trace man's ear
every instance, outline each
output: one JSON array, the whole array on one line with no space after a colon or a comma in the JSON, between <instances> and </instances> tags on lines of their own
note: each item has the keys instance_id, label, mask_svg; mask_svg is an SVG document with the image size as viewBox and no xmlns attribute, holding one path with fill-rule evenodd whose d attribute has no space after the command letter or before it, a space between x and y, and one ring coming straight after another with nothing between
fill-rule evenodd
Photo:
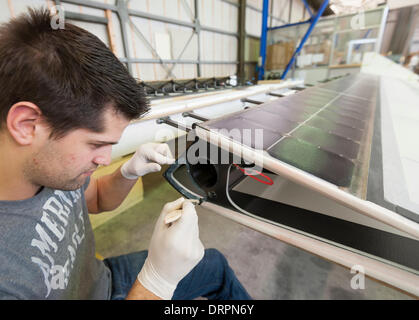
<instances>
[{"instance_id":1,"label":"man's ear","mask_svg":"<svg viewBox=\"0 0 419 320\"><path fill-rule=\"evenodd\" d=\"M35 137L36 127L40 125L42 113L38 106L33 103L29 102L18 102L11 107L8 113L7 120L7 127L11 135L18 144L23 145L30 145L33 141Z\"/></svg>"}]
</instances>

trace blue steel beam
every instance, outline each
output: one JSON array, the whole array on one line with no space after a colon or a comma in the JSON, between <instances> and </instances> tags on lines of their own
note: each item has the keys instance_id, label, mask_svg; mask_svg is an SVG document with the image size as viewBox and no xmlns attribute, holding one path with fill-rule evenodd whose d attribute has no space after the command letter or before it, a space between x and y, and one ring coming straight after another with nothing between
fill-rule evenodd
<instances>
[{"instance_id":1,"label":"blue steel beam","mask_svg":"<svg viewBox=\"0 0 419 320\"><path fill-rule=\"evenodd\" d=\"M329 0L324 0L316 15L311 18L311 24L298 47L294 53L283 73L281 76L281 79L285 79L285 77L295 61L296 57L300 52L304 45L314 28L316 24L326 8L329 2Z\"/></svg>"},{"instance_id":2,"label":"blue steel beam","mask_svg":"<svg viewBox=\"0 0 419 320\"><path fill-rule=\"evenodd\" d=\"M270 0L263 0L262 22L262 32L260 42L259 68L258 73L258 78L259 80L263 80L265 68L266 53L267 39L268 23L269 1Z\"/></svg>"}]
</instances>

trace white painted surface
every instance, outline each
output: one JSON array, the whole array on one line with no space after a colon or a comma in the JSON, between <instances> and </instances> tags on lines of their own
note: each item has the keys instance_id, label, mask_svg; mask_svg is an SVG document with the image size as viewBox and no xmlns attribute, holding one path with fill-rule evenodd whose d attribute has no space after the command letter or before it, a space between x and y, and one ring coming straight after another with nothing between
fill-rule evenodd
<instances>
[{"instance_id":1,"label":"white painted surface","mask_svg":"<svg viewBox=\"0 0 419 320\"><path fill-rule=\"evenodd\" d=\"M155 48L158 55L163 59L169 60L172 59L172 48L171 43L170 34L161 32L159 32L155 34Z\"/></svg>"},{"instance_id":2,"label":"white painted surface","mask_svg":"<svg viewBox=\"0 0 419 320\"><path fill-rule=\"evenodd\" d=\"M418 140L419 134L419 77L408 69L376 53L368 53L364 57L361 73L381 75L380 96L381 102L382 124L383 170L384 196L386 200L418 214L419 210L419 144Z\"/></svg>"},{"instance_id":3,"label":"white painted surface","mask_svg":"<svg viewBox=\"0 0 419 320\"><path fill-rule=\"evenodd\" d=\"M384 139L388 138L389 134L393 133L396 147L391 147L383 139L383 159L384 173L383 171L385 197L395 203L405 208L418 212L419 208L419 144L418 140L419 134L419 88L414 90L412 86L398 79L382 77L381 82L381 100L388 109L388 118L382 118L383 125L391 121L391 126L384 127L382 136ZM401 186L394 182L394 176L403 175L406 186ZM399 190L406 188L408 193L408 200L401 196ZM394 167L394 157L398 157L401 167ZM394 172L395 168L401 169L401 172ZM391 130L392 127L393 132L385 132L384 130Z\"/></svg>"},{"instance_id":4,"label":"white painted surface","mask_svg":"<svg viewBox=\"0 0 419 320\"><path fill-rule=\"evenodd\" d=\"M364 56L361 68L361 73L371 74L401 79L407 81L411 83L416 83L419 79L419 75L415 74L409 70L395 63L389 59L377 53L373 52L369 52L364 54Z\"/></svg>"}]
</instances>

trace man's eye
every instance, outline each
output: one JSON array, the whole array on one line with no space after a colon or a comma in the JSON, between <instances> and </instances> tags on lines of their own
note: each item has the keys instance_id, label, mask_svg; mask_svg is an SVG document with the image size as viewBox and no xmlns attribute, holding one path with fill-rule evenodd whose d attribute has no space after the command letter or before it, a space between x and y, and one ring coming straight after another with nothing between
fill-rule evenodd
<instances>
[{"instance_id":1,"label":"man's eye","mask_svg":"<svg viewBox=\"0 0 419 320\"><path fill-rule=\"evenodd\" d=\"M97 149L103 146L102 144L89 144L93 147L91 148Z\"/></svg>"}]
</instances>

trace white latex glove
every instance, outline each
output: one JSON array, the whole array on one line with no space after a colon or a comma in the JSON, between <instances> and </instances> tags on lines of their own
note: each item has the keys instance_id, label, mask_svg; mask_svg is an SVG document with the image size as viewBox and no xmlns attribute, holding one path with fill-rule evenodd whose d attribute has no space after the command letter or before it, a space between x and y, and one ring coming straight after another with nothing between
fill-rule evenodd
<instances>
[{"instance_id":1,"label":"white latex glove","mask_svg":"<svg viewBox=\"0 0 419 320\"><path fill-rule=\"evenodd\" d=\"M121 172L124 177L128 179L133 180L152 172L157 172L161 170L161 164L171 164L175 162L168 145L164 143L148 143L140 146L137 150L132 158L123 164L121 168Z\"/></svg>"},{"instance_id":2,"label":"white latex glove","mask_svg":"<svg viewBox=\"0 0 419 320\"><path fill-rule=\"evenodd\" d=\"M198 219L194 205L189 201L181 198L173 202L167 203L164 207L154 229L149 248L148 256L142 269L138 275L138 279L143 286L147 289L163 299L171 299L178 284L199 262L204 257L204 247L199 238ZM165 216L171 212L181 209L182 213L181 217L170 225L165 223Z\"/></svg>"}]
</instances>

